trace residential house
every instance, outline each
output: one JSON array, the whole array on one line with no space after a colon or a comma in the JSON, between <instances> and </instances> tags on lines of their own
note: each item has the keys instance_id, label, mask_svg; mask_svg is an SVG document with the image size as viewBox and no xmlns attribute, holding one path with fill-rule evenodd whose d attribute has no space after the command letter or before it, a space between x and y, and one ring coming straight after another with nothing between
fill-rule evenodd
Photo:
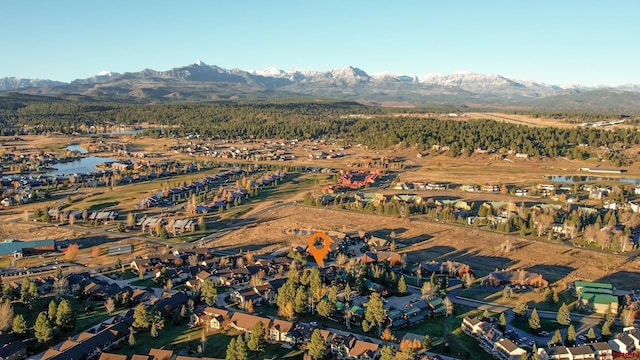
<instances>
[{"instance_id":1,"label":"residential house","mask_svg":"<svg viewBox=\"0 0 640 360\"><path fill-rule=\"evenodd\" d=\"M393 266L402 263L402 258L400 254L396 252L388 251L382 251L378 252L365 252L360 259L360 262L365 264L370 263L382 263L386 262Z\"/></svg>"},{"instance_id":2,"label":"residential house","mask_svg":"<svg viewBox=\"0 0 640 360\"><path fill-rule=\"evenodd\" d=\"M515 285L525 285L537 287L544 287L548 286L548 281L543 279L541 274L518 269L519 270L501 270L492 272L482 280L482 284L486 286Z\"/></svg>"},{"instance_id":3,"label":"residential house","mask_svg":"<svg viewBox=\"0 0 640 360\"><path fill-rule=\"evenodd\" d=\"M460 187L460 190L468 192L476 192L480 191L480 187L478 185L474 184L465 184Z\"/></svg>"},{"instance_id":4,"label":"residential house","mask_svg":"<svg viewBox=\"0 0 640 360\"><path fill-rule=\"evenodd\" d=\"M418 263L418 265L414 267L413 272L417 275L424 277L428 277L434 273L439 276L443 275L448 276L456 276L460 277L466 273L472 273L469 265L463 263L451 261L439 262L433 261L428 262L422 262Z\"/></svg>"},{"instance_id":5,"label":"residential house","mask_svg":"<svg viewBox=\"0 0 640 360\"><path fill-rule=\"evenodd\" d=\"M219 330L223 329L225 321L229 320L229 311L213 307L205 307L202 311L200 315L196 317L195 325L202 324L210 329Z\"/></svg>"},{"instance_id":6,"label":"residential house","mask_svg":"<svg viewBox=\"0 0 640 360\"><path fill-rule=\"evenodd\" d=\"M326 340L328 344L328 349L332 356L332 358L340 359L344 359L348 358L350 349L352 348L356 341L356 337L352 334L347 336L333 333L329 333L328 337Z\"/></svg>"},{"instance_id":7,"label":"residential house","mask_svg":"<svg viewBox=\"0 0 640 360\"><path fill-rule=\"evenodd\" d=\"M370 360L377 358L379 353L379 349L380 345L375 343L368 342L360 340L356 340L353 344L349 350L347 359Z\"/></svg>"},{"instance_id":8,"label":"residential house","mask_svg":"<svg viewBox=\"0 0 640 360\"><path fill-rule=\"evenodd\" d=\"M99 357L98 360L126 360L128 359L127 355L117 354L105 352L102 352Z\"/></svg>"},{"instance_id":9,"label":"residential house","mask_svg":"<svg viewBox=\"0 0 640 360\"><path fill-rule=\"evenodd\" d=\"M481 189L482 191L487 192L494 192L492 193L500 192L500 187L499 185L491 184L486 184L481 187Z\"/></svg>"},{"instance_id":10,"label":"residential house","mask_svg":"<svg viewBox=\"0 0 640 360\"><path fill-rule=\"evenodd\" d=\"M501 360L520 360L523 354L527 354L526 350L519 347L510 340L505 338L502 338L495 343L492 353L495 357Z\"/></svg>"},{"instance_id":11,"label":"residential house","mask_svg":"<svg viewBox=\"0 0 640 360\"><path fill-rule=\"evenodd\" d=\"M595 354L592 348L587 345L579 345L581 346L568 347L568 350L571 355L571 359L574 360L588 360L595 359Z\"/></svg>"},{"instance_id":12,"label":"residential house","mask_svg":"<svg viewBox=\"0 0 640 360\"><path fill-rule=\"evenodd\" d=\"M596 356L596 360L612 360L613 358L613 351L610 345L606 342L597 342L589 344Z\"/></svg>"},{"instance_id":13,"label":"residential house","mask_svg":"<svg viewBox=\"0 0 640 360\"><path fill-rule=\"evenodd\" d=\"M467 316L463 318L463 321L461 325L461 330L468 335L472 336L476 336L482 332L482 327L483 321L482 321L477 318L470 318Z\"/></svg>"},{"instance_id":14,"label":"residential house","mask_svg":"<svg viewBox=\"0 0 640 360\"><path fill-rule=\"evenodd\" d=\"M571 354L565 346L552 346L545 349L540 349L539 353L540 353L542 359L565 360L571 360Z\"/></svg>"},{"instance_id":15,"label":"residential house","mask_svg":"<svg viewBox=\"0 0 640 360\"><path fill-rule=\"evenodd\" d=\"M609 346L610 345L615 358L617 354L622 355L631 353L636 349L634 339L633 337L626 333L622 333L617 335L612 339L608 341Z\"/></svg>"},{"instance_id":16,"label":"residential house","mask_svg":"<svg viewBox=\"0 0 640 360\"><path fill-rule=\"evenodd\" d=\"M230 320L230 326L237 330L247 332L251 332L251 329L256 322L262 322L265 330L270 328L270 319L258 316L243 313L239 312L235 312L232 316Z\"/></svg>"},{"instance_id":17,"label":"residential house","mask_svg":"<svg viewBox=\"0 0 640 360\"><path fill-rule=\"evenodd\" d=\"M149 354L151 360L172 360L174 355L172 350L159 349L151 348L148 353L148 356Z\"/></svg>"},{"instance_id":18,"label":"residential house","mask_svg":"<svg viewBox=\"0 0 640 360\"><path fill-rule=\"evenodd\" d=\"M296 338L292 335L292 331L294 328L294 323L288 321L276 319L273 320L269 329L269 339L274 341L290 343L296 343Z\"/></svg>"},{"instance_id":19,"label":"residential house","mask_svg":"<svg viewBox=\"0 0 640 360\"><path fill-rule=\"evenodd\" d=\"M166 231L170 234L176 234L189 233L193 232L197 230L198 224L196 220L192 219L170 219L165 226Z\"/></svg>"}]
</instances>

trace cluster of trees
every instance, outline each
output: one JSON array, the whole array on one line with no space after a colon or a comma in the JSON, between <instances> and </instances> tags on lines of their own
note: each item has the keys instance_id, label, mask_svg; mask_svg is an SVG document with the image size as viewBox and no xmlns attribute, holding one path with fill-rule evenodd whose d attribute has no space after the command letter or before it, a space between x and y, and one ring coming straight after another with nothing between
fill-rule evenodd
<instances>
[{"instance_id":1,"label":"cluster of trees","mask_svg":"<svg viewBox=\"0 0 640 360\"><path fill-rule=\"evenodd\" d=\"M276 300L279 315L291 320L296 316L305 313L309 310L313 313L317 310L327 316L331 313L335 306L335 301L337 299L337 288L333 285L330 290L323 282L318 268L305 269L300 273L294 266L289 272L287 282L279 289ZM334 301L324 300L326 294ZM320 305L321 301L325 304Z\"/></svg>"},{"instance_id":2,"label":"cluster of trees","mask_svg":"<svg viewBox=\"0 0 640 360\"><path fill-rule=\"evenodd\" d=\"M489 204L477 205L472 202L470 211L464 212L458 212L451 205L437 206L431 198L419 204L409 203L402 203L394 199L377 205L370 203L364 206L353 199L339 196L329 205L336 209L359 211L373 214L395 216L425 215L426 219L462 225L468 225L467 217L474 214L480 217L471 224L476 227L484 226L488 229L505 233L519 232L523 236L529 234L540 237L546 234L550 239L556 235L551 230L554 223L562 224L564 236L573 240L580 235L582 236L577 242L588 246L592 245L604 250L619 252L626 252L632 250L635 246L631 240L631 235L640 225L640 214L627 210L611 210L591 211L579 208L569 212L551 207L543 208L537 208L525 207L523 203L512 212L505 208L494 209ZM308 192L304 197L304 204L311 206L324 206L321 196L316 196ZM617 188L610 192L611 199L626 199L622 189ZM493 215L498 213L507 213L508 217L504 219L496 219Z\"/></svg>"},{"instance_id":3,"label":"cluster of trees","mask_svg":"<svg viewBox=\"0 0 640 360\"><path fill-rule=\"evenodd\" d=\"M86 130L91 127L104 130L110 124L138 124L144 122L152 123L169 128L171 135L182 136L195 133L203 136L230 139L236 138L331 139L346 139L366 145L370 148L386 148L397 144L416 145L423 149L437 145L450 147L446 154L452 156L471 155L475 149L512 150L526 153L532 156L577 156L573 151L578 144L587 144L593 147L607 146L620 148L640 143L640 134L632 129L614 129L580 128L567 129L530 127L488 120L453 121L409 115L399 116L386 115L388 110L349 103L231 104L160 104L150 105L77 103L42 99L37 101L17 101L3 108L0 113L3 124L1 134L57 132L69 133ZM167 135L165 130L149 130L144 134L158 137ZM347 115L377 115L372 117L365 116L351 117Z\"/></svg>"},{"instance_id":4,"label":"cluster of trees","mask_svg":"<svg viewBox=\"0 0 640 360\"><path fill-rule=\"evenodd\" d=\"M257 357L259 353L265 350L266 340L267 335L263 322L257 322L252 326L251 331L232 339L228 345L226 351L225 360L247 360L249 357L249 351L253 351Z\"/></svg>"},{"instance_id":5,"label":"cluster of trees","mask_svg":"<svg viewBox=\"0 0 640 360\"><path fill-rule=\"evenodd\" d=\"M49 304L47 310L39 313L33 325L33 330L34 336L39 343L47 343L53 339L56 334L62 334L74 331L76 319L74 311L69 300L63 299L59 302L54 299ZM26 336L29 327L23 314L19 313L15 314L11 300L4 299L0 301L0 333L3 333L10 329L15 334L20 337Z\"/></svg>"}]
</instances>

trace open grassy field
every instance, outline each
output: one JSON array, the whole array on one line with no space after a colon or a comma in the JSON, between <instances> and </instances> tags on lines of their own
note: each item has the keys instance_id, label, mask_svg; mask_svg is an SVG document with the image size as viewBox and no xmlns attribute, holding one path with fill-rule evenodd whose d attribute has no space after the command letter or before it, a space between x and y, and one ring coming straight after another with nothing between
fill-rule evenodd
<instances>
[{"instance_id":1,"label":"open grassy field","mask_svg":"<svg viewBox=\"0 0 640 360\"><path fill-rule=\"evenodd\" d=\"M259 215L260 225L252 228L240 229L214 242L213 246L229 249L260 250L267 252L291 245L305 245L308 238L284 233L286 229L297 228L301 229L312 228L325 230L348 231L364 230L381 236L395 232L395 242L413 244L403 250L409 263L434 260L454 260L469 264L474 272L486 274L498 268L520 268L540 273L551 282L568 282L581 279L610 281L618 288L629 288L640 281L640 261L617 255L592 252L584 249L566 246L562 244L484 231L466 227L433 222L421 221L320 208L311 208L300 205L287 205ZM507 239L515 245L515 250L506 253L499 249Z\"/></svg>"}]
</instances>

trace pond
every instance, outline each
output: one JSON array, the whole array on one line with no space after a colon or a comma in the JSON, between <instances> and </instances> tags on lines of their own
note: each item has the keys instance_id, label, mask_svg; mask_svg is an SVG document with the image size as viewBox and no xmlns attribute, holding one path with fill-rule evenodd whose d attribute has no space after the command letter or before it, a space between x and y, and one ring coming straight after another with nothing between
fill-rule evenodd
<instances>
[{"instance_id":1,"label":"pond","mask_svg":"<svg viewBox=\"0 0 640 360\"><path fill-rule=\"evenodd\" d=\"M45 175L68 175L84 173L90 173L96 171L95 166L104 162L113 162L117 161L116 159L104 157L89 156L89 157L82 158L76 161L55 164L54 166L56 170L46 172Z\"/></svg>"},{"instance_id":2,"label":"pond","mask_svg":"<svg viewBox=\"0 0 640 360\"><path fill-rule=\"evenodd\" d=\"M86 149L79 145L74 144L66 147L65 149L69 151L76 151L82 154L87 154L88 152Z\"/></svg>"},{"instance_id":3,"label":"pond","mask_svg":"<svg viewBox=\"0 0 640 360\"><path fill-rule=\"evenodd\" d=\"M640 178L619 178L611 177L591 176L569 175L554 175L552 176L545 176L545 180L546 179L556 182L567 183L573 183L591 181L614 181L630 183L640 185Z\"/></svg>"}]
</instances>

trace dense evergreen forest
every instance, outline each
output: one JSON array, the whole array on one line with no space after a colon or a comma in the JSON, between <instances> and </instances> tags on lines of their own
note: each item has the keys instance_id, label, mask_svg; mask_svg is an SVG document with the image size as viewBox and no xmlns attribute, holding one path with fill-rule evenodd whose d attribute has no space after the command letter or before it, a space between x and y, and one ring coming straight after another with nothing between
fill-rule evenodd
<instances>
[{"instance_id":1,"label":"dense evergreen forest","mask_svg":"<svg viewBox=\"0 0 640 360\"><path fill-rule=\"evenodd\" d=\"M634 129L609 128L582 128L564 129L547 127L539 128L487 120L445 120L412 115L418 113L434 113L433 109L402 109L365 106L350 102L316 102L237 104L207 104L201 103L143 104L99 103L32 97L16 97L2 96L0 100L0 135L55 132L69 134L83 131L92 126L99 130L115 124L133 125L147 123L169 127L170 135L179 136L194 134L216 138L259 138L344 140L349 143L359 143L374 149L381 149L400 144L415 146L420 150L429 149L434 145L448 146L447 155L454 156L470 155L475 149L496 150L513 150L535 156L551 156L588 157L589 153L584 145L594 148L607 148L611 158L620 166L629 161L623 157L615 158L617 151L640 143L640 133ZM163 136L168 135L158 130L149 130L146 135ZM575 118L575 114L565 114L567 118ZM589 119L600 118L594 114Z\"/></svg>"}]
</instances>

